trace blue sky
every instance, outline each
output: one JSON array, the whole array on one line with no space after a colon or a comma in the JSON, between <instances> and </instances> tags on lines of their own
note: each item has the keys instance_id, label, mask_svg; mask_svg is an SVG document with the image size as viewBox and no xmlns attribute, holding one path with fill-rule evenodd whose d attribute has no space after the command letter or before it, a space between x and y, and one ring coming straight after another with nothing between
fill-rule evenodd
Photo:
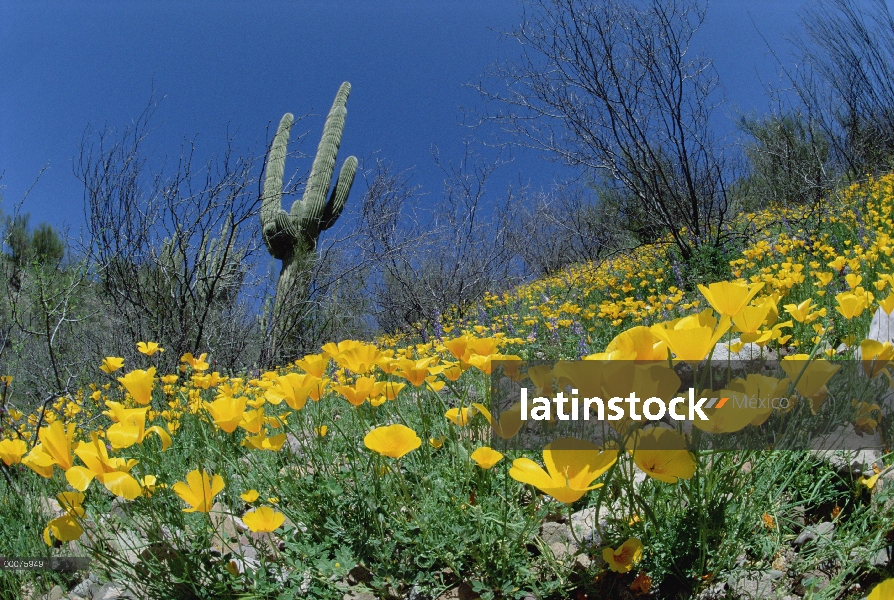
<instances>
[{"instance_id":1,"label":"blue sky","mask_svg":"<svg viewBox=\"0 0 894 600\"><path fill-rule=\"evenodd\" d=\"M83 219L83 193L71 167L86 126L122 128L141 114L153 90L160 100L149 145L151 164L176 161L182 140L196 138L200 158L220 150L228 131L234 132L238 150L263 153L267 125L275 126L283 112L313 113L292 131L310 133L301 149L311 153L318 143L324 117L342 80L350 81L353 87L339 162L348 154L392 160L397 169L415 167L414 183L420 185L432 202L440 197L443 176L431 158L430 147L437 144L443 160L460 160L465 138L482 135L462 126L461 107L483 106L476 92L463 85L482 80L486 65L517 52L514 41L501 40L498 32L511 29L520 19L519 0L345 0L273 2L213 0L135 2L123 0L56 2L6 0L0 4L0 172L4 172L1 209L10 212L45 164L49 166L23 206L34 224L45 221L77 231ZM773 83L777 71L758 30L785 53L784 37L796 31L801 0L713 0L699 41L714 60L728 97L717 122L727 127L725 116L739 110L765 110L768 105L761 82ZM520 177L535 187L547 187L563 171L529 151L501 169L489 189L496 196ZM359 178L351 196L355 203L366 187ZM286 169L309 169L311 158L299 165L295 160Z\"/></svg>"}]
</instances>

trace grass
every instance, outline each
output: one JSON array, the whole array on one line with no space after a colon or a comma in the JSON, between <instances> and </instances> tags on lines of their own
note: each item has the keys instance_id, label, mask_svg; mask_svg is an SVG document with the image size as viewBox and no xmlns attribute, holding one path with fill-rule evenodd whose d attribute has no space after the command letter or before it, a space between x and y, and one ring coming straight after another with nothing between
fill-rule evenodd
<instances>
[{"instance_id":1,"label":"grass","mask_svg":"<svg viewBox=\"0 0 894 600\"><path fill-rule=\"evenodd\" d=\"M374 349L358 342L324 347L321 371L308 362L286 365L262 374L213 374L202 358L186 357L179 373L148 375L152 386L148 404L139 404L140 392L117 379L127 371L142 379L153 358L98 376L77 398L61 398L44 417L46 449L53 421L76 423L73 465L87 465L82 456L94 433L111 456L136 461L128 472L140 489L132 500L117 498L112 480L90 482L75 520L83 533L73 541L54 540L65 532L45 529L58 514L46 514L39 506L73 487L55 452L49 477L43 477L11 455L0 483L0 554L5 556L90 555L93 572L108 580L129 582L142 594L160 598L339 598L357 581L381 597L435 597L463 583L480 598L688 597L729 577L776 568L801 573L829 572L829 585L814 597L856 598L891 573L889 567L875 568L866 559L889 545L894 515L888 486L874 486L840 473L807 452L754 450L714 453L685 438L695 470L671 484L658 478L626 451L594 481L603 485L566 504L519 479L512 466L525 457L542 464L546 454L501 443L481 411L458 423L444 417L449 409L492 404L489 373L494 356L516 355L526 359L573 359L603 350L622 332L710 309L699 292L683 290L666 252L652 246L600 266L582 265L516 290L486 298L474 323L446 320L424 341L391 337L378 340ZM852 359L891 280L893 176L852 187L817 215L788 210L779 221L767 214L747 215L737 227L757 229L757 235L729 265L733 277L765 286L751 304L773 303L760 331L778 330L766 347L810 354L813 361ZM585 508L609 508L596 545L573 539L585 560L555 554L540 535L545 522L563 522ZM172 435L169 449L158 434L117 444L109 401L147 410L145 428L156 426ZM193 511L175 486L196 470L220 476L224 485L211 512ZM74 584L79 574L0 571L0 595L14 597L27 585L38 591ZM399 423L417 433L420 444L394 459L373 450L364 440L372 429ZM273 532L228 532L223 522L266 505L286 518ZM12 393L2 423L5 439L24 439L35 460L37 415L17 414ZM806 524L833 521L835 543L809 543L791 557L791 543ZM230 433L210 412L209 403L228 398L241 403ZM632 539L642 542L642 556L613 565L603 561L606 549L617 550ZM363 387L362 377L406 385L390 400L384 388L349 402ZM852 390L832 389L823 405L848 416ZM506 455L492 468L481 468L471 456L481 446L493 446ZM811 298L815 304L812 322L794 320L785 307ZM850 318L838 310L852 297L866 305ZM889 416L868 427L891 431ZM414 386L413 368L429 379ZM465 349L455 340L468 333Z\"/></svg>"}]
</instances>

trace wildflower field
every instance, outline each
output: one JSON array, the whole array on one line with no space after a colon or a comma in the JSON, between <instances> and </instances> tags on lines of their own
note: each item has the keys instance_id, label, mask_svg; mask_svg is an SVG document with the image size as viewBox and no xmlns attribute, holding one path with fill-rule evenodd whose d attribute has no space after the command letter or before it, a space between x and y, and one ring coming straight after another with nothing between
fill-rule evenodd
<instances>
[{"instance_id":1,"label":"wildflower field","mask_svg":"<svg viewBox=\"0 0 894 600\"><path fill-rule=\"evenodd\" d=\"M454 320L449 309L423 339L388 337L371 342L343 340L266 373L222 373L212 369L213 356L185 354L176 373L157 372L156 360L164 350L150 340L140 343L141 364L107 356L91 385L31 415L17 409L14 380L3 378L0 418L0 556L88 556L95 589L109 581L136 598L733 598L745 597L894 598L889 549L894 539L894 496L887 447L894 429L876 397L860 390L828 389L825 384L838 362L858 359L875 387L894 387L890 366L894 350L888 339L867 339L871 319L894 311L894 175L849 187L820 207L742 215L732 226L744 242L730 257L727 281L698 282L678 267L662 245L644 247L599 265L577 265L558 275L486 298L474 319ZM735 384L776 388L806 416L843 411L854 435L879 438L885 446L866 466L831 460L810 451L752 449L710 453L697 446L695 433L655 425L638 434L662 438L676 449L653 450L561 438L531 452L510 443L524 425L512 409L499 414L491 404L491 370L504 360L626 360L689 364L698 376L704 360L725 345L727 355L751 348L802 365L786 378L765 376ZM0 597L40 597L57 584L74 598L87 572L0 571ZM767 409L715 427L728 432L760 427L774 416ZM540 371L543 386L563 385L560 373Z\"/></svg>"}]
</instances>

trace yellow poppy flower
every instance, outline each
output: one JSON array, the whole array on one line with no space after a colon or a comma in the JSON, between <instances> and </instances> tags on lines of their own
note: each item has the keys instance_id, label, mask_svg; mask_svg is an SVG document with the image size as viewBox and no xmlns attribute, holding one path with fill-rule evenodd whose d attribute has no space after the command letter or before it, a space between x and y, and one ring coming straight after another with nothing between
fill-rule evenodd
<instances>
[{"instance_id":1,"label":"yellow poppy flower","mask_svg":"<svg viewBox=\"0 0 894 600\"><path fill-rule=\"evenodd\" d=\"M674 322L655 324L651 329L655 336L665 342L677 359L692 364L697 364L704 359L730 327L732 318L724 315L716 327L702 314L684 318Z\"/></svg>"},{"instance_id":2,"label":"yellow poppy flower","mask_svg":"<svg viewBox=\"0 0 894 600\"><path fill-rule=\"evenodd\" d=\"M394 424L388 426L378 427L369 432L364 438L364 444L367 448L385 456L397 459L411 451L421 446L421 440L414 430L401 424Z\"/></svg>"},{"instance_id":3,"label":"yellow poppy flower","mask_svg":"<svg viewBox=\"0 0 894 600\"><path fill-rule=\"evenodd\" d=\"M543 449L543 458L546 470L528 458L520 458L515 460L509 472L510 476L520 482L530 484L561 502L569 504L579 500L587 491L601 487L602 483L591 485L594 481L608 470L617 460L617 450L603 451L598 447L588 442L571 438L561 438L550 443Z\"/></svg>"},{"instance_id":4,"label":"yellow poppy flower","mask_svg":"<svg viewBox=\"0 0 894 600\"><path fill-rule=\"evenodd\" d=\"M244 445L258 450L279 451L286 442L288 433L284 433L269 437L266 430L262 429L256 436L249 436L244 439L242 443Z\"/></svg>"},{"instance_id":5,"label":"yellow poppy flower","mask_svg":"<svg viewBox=\"0 0 894 600\"><path fill-rule=\"evenodd\" d=\"M197 358L188 352L181 357L181 361L187 364L195 370L202 371L209 369L209 363L206 362L207 353L203 353Z\"/></svg>"},{"instance_id":6,"label":"yellow poppy flower","mask_svg":"<svg viewBox=\"0 0 894 600\"><path fill-rule=\"evenodd\" d=\"M223 479L220 475L216 474L212 476L203 470L193 470L186 475L186 482L176 482L171 489L185 502L191 506L182 512L210 512L215 496L221 492L225 486Z\"/></svg>"},{"instance_id":7,"label":"yellow poppy flower","mask_svg":"<svg viewBox=\"0 0 894 600\"><path fill-rule=\"evenodd\" d=\"M836 310L847 319L851 319L861 315L867 305L865 296L859 296L852 292L843 292L836 295L836 300L838 304Z\"/></svg>"},{"instance_id":8,"label":"yellow poppy flower","mask_svg":"<svg viewBox=\"0 0 894 600\"><path fill-rule=\"evenodd\" d=\"M27 445L22 439L5 439L0 441L0 457L6 465L10 465L14 463L20 463L23 455L27 452Z\"/></svg>"},{"instance_id":9,"label":"yellow poppy flower","mask_svg":"<svg viewBox=\"0 0 894 600\"><path fill-rule=\"evenodd\" d=\"M698 285L699 290L717 312L723 316L731 318L739 313L763 287L764 283L748 285L743 283L723 282L716 282L708 286Z\"/></svg>"},{"instance_id":10,"label":"yellow poppy flower","mask_svg":"<svg viewBox=\"0 0 894 600\"><path fill-rule=\"evenodd\" d=\"M471 455L472 460L474 460L479 467L486 470L490 469L504 458L503 454L487 446L483 446L476 449Z\"/></svg>"},{"instance_id":11,"label":"yellow poppy flower","mask_svg":"<svg viewBox=\"0 0 894 600\"><path fill-rule=\"evenodd\" d=\"M605 353L609 355L611 359L618 360L655 361L667 359L667 347L665 343L656 337L648 327L642 326L636 326L624 331L611 340L606 348Z\"/></svg>"},{"instance_id":12,"label":"yellow poppy flower","mask_svg":"<svg viewBox=\"0 0 894 600\"><path fill-rule=\"evenodd\" d=\"M119 357L105 357L99 368L106 373L110 374L115 371L121 368L124 363L124 359Z\"/></svg>"},{"instance_id":13,"label":"yellow poppy flower","mask_svg":"<svg viewBox=\"0 0 894 600\"><path fill-rule=\"evenodd\" d=\"M150 403L151 399L151 394L154 387L154 378L156 371L155 367L151 367L146 370L136 369L128 373L123 377L119 377L118 380L130 394L137 403L145 405Z\"/></svg>"},{"instance_id":14,"label":"yellow poppy flower","mask_svg":"<svg viewBox=\"0 0 894 600\"><path fill-rule=\"evenodd\" d=\"M885 313L889 315L894 311L894 293L890 293L884 300L879 300L878 303Z\"/></svg>"},{"instance_id":15,"label":"yellow poppy flower","mask_svg":"<svg viewBox=\"0 0 894 600\"><path fill-rule=\"evenodd\" d=\"M445 413L445 417L447 418L455 424L462 427L468 425L475 413L472 408L451 408Z\"/></svg>"},{"instance_id":16,"label":"yellow poppy flower","mask_svg":"<svg viewBox=\"0 0 894 600\"><path fill-rule=\"evenodd\" d=\"M630 571L636 563L640 561L642 557L643 545L641 541L635 538L630 538L616 550L610 547L604 548L602 554L603 558L613 572L626 573Z\"/></svg>"},{"instance_id":17,"label":"yellow poppy flower","mask_svg":"<svg viewBox=\"0 0 894 600\"><path fill-rule=\"evenodd\" d=\"M696 468L695 459L686 447L686 439L676 432L662 427L652 427L635 434L632 446L633 458L637 467L651 477L667 483L675 483L680 479L689 479L694 475Z\"/></svg>"},{"instance_id":18,"label":"yellow poppy flower","mask_svg":"<svg viewBox=\"0 0 894 600\"><path fill-rule=\"evenodd\" d=\"M784 305L785 310L798 322L803 323L807 322L808 315L816 308L811 298L809 298L799 304L788 304Z\"/></svg>"},{"instance_id":19,"label":"yellow poppy flower","mask_svg":"<svg viewBox=\"0 0 894 600\"><path fill-rule=\"evenodd\" d=\"M414 361L410 359L404 359L397 361L398 367L393 373L410 382L413 386L418 387L422 385L430 374L429 367L436 359L435 356L423 359Z\"/></svg>"},{"instance_id":20,"label":"yellow poppy flower","mask_svg":"<svg viewBox=\"0 0 894 600\"><path fill-rule=\"evenodd\" d=\"M74 434L75 424L69 424L67 431L61 421L55 421L47 427L41 428L38 434L38 438L42 444L43 452L51 457L54 463L64 470L71 468L74 459L72 453L73 449L78 445L74 443Z\"/></svg>"},{"instance_id":21,"label":"yellow poppy flower","mask_svg":"<svg viewBox=\"0 0 894 600\"><path fill-rule=\"evenodd\" d=\"M894 578L890 578L882 582L873 588L872 592L868 595L867 600L889 600L894 597Z\"/></svg>"},{"instance_id":22,"label":"yellow poppy flower","mask_svg":"<svg viewBox=\"0 0 894 600\"><path fill-rule=\"evenodd\" d=\"M138 460L109 457L105 445L94 431L92 442L80 444L74 452L86 466L73 466L65 471L67 481L77 490L84 492L94 478L102 484L112 493L131 501L142 493L141 485L129 473L130 469L137 464Z\"/></svg>"},{"instance_id":23,"label":"yellow poppy flower","mask_svg":"<svg viewBox=\"0 0 894 600\"><path fill-rule=\"evenodd\" d=\"M815 358L809 361L809 354L797 354L784 357L779 365L792 381L796 381L796 389L803 397L808 398L820 393L833 374L841 368L822 358Z\"/></svg>"},{"instance_id":24,"label":"yellow poppy flower","mask_svg":"<svg viewBox=\"0 0 894 600\"><path fill-rule=\"evenodd\" d=\"M55 538L60 541L65 542L77 540L83 534L83 530L77 520L76 516L83 516L85 510L81 509L54 519L49 522L43 533L43 539L48 546L52 547L53 543L50 536Z\"/></svg>"},{"instance_id":25,"label":"yellow poppy flower","mask_svg":"<svg viewBox=\"0 0 894 600\"><path fill-rule=\"evenodd\" d=\"M500 413L500 417L498 421L493 418L491 412L483 405L479 403L473 403L472 406L483 415L491 425L494 432L503 439L510 439L516 435L524 423L521 419L521 404L520 402L513 405Z\"/></svg>"},{"instance_id":26,"label":"yellow poppy flower","mask_svg":"<svg viewBox=\"0 0 894 600\"><path fill-rule=\"evenodd\" d=\"M243 515L242 519L246 526L253 532L271 532L280 527L285 522L285 516L281 513L267 506L263 506L248 512Z\"/></svg>"},{"instance_id":27,"label":"yellow poppy flower","mask_svg":"<svg viewBox=\"0 0 894 600\"><path fill-rule=\"evenodd\" d=\"M51 478L53 474L53 468L56 463L52 456L45 451L42 443L39 443L33 447L29 453L22 458L22 464L29 468L40 475L45 478Z\"/></svg>"},{"instance_id":28,"label":"yellow poppy flower","mask_svg":"<svg viewBox=\"0 0 894 600\"><path fill-rule=\"evenodd\" d=\"M301 359L295 361L295 364L306 372L306 373L318 378L322 379L330 359L328 355L324 353L308 355Z\"/></svg>"},{"instance_id":29,"label":"yellow poppy flower","mask_svg":"<svg viewBox=\"0 0 894 600\"><path fill-rule=\"evenodd\" d=\"M259 493L256 489L251 489L239 495L245 502L251 503L255 501L259 497Z\"/></svg>"},{"instance_id":30,"label":"yellow poppy flower","mask_svg":"<svg viewBox=\"0 0 894 600\"><path fill-rule=\"evenodd\" d=\"M158 343L152 342L138 342L137 347L138 351L148 356L151 356L158 352L164 352L164 349L160 347Z\"/></svg>"},{"instance_id":31,"label":"yellow poppy flower","mask_svg":"<svg viewBox=\"0 0 894 600\"><path fill-rule=\"evenodd\" d=\"M333 358L339 365L357 374L365 374L374 368L377 361L383 357L383 353L373 344L361 344L341 352Z\"/></svg>"},{"instance_id":32,"label":"yellow poppy flower","mask_svg":"<svg viewBox=\"0 0 894 600\"><path fill-rule=\"evenodd\" d=\"M247 400L245 397L239 397L223 396L211 403L207 402L203 403L204 408L208 411L214 421L215 425L227 433L233 433L243 419Z\"/></svg>"},{"instance_id":33,"label":"yellow poppy flower","mask_svg":"<svg viewBox=\"0 0 894 600\"><path fill-rule=\"evenodd\" d=\"M321 380L313 375L293 373L276 377L273 381L273 385L267 389L264 396L266 400L274 404L279 404L283 399L294 410L301 410L306 403L307 399L313 390L321 384Z\"/></svg>"},{"instance_id":34,"label":"yellow poppy flower","mask_svg":"<svg viewBox=\"0 0 894 600\"><path fill-rule=\"evenodd\" d=\"M332 389L344 397L354 406L359 406L371 396L377 396L381 394L386 382L377 382L374 377L369 376L367 377L358 377L353 386L332 386Z\"/></svg>"},{"instance_id":35,"label":"yellow poppy flower","mask_svg":"<svg viewBox=\"0 0 894 600\"><path fill-rule=\"evenodd\" d=\"M115 416L115 423L107 429L106 436L113 448L120 449L129 447L135 444L142 444L148 434L153 433L158 436L162 444L162 451L166 451L173 441L168 432L159 426L145 427L146 415L149 408L126 409L119 403L107 402Z\"/></svg>"},{"instance_id":36,"label":"yellow poppy flower","mask_svg":"<svg viewBox=\"0 0 894 600\"><path fill-rule=\"evenodd\" d=\"M865 373L871 378L875 378L883 372L888 364L894 357L894 346L889 342L881 342L867 338L860 343L861 355L861 359Z\"/></svg>"}]
</instances>

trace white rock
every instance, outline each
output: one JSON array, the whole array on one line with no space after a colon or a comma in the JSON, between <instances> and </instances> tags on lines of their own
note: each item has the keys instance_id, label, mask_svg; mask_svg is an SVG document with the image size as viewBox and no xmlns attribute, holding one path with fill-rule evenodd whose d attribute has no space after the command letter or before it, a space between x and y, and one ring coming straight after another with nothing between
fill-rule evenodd
<instances>
[{"instance_id":1,"label":"white rock","mask_svg":"<svg viewBox=\"0 0 894 600\"><path fill-rule=\"evenodd\" d=\"M836 470L849 472L854 476L873 472L872 465L876 464L881 466L881 459L884 454L884 447L878 430L872 435L860 435L855 432L852 426L848 425L839 428L830 433L811 440L812 454L819 459L829 463Z\"/></svg>"},{"instance_id":2,"label":"white rock","mask_svg":"<svg viewBox=\"0 0 894 600\"><path fill-rule=\"evenodd\" d=\"M876 311L871 322L869 332L866 337L881 342L890 341L894 342L894 320L891 315L886 314L880 306Z\"/></svg>"},{"instance_id":3,"label":"white rock","mask_svg":"<svg viewBox=\"0 0 894 600\"><path fill-rule=\"evenodd\" d=\"M776 352L772 349L768 348L763 348L752 342L745 343L738 352L732 352L730 346L741 342L740 338L734 338L728 342L722 342L716 345L712 357L712 364L717 364L729 361L746 361L763 359L769 361L777 360Z\"/></svg>"}]
</instances>

